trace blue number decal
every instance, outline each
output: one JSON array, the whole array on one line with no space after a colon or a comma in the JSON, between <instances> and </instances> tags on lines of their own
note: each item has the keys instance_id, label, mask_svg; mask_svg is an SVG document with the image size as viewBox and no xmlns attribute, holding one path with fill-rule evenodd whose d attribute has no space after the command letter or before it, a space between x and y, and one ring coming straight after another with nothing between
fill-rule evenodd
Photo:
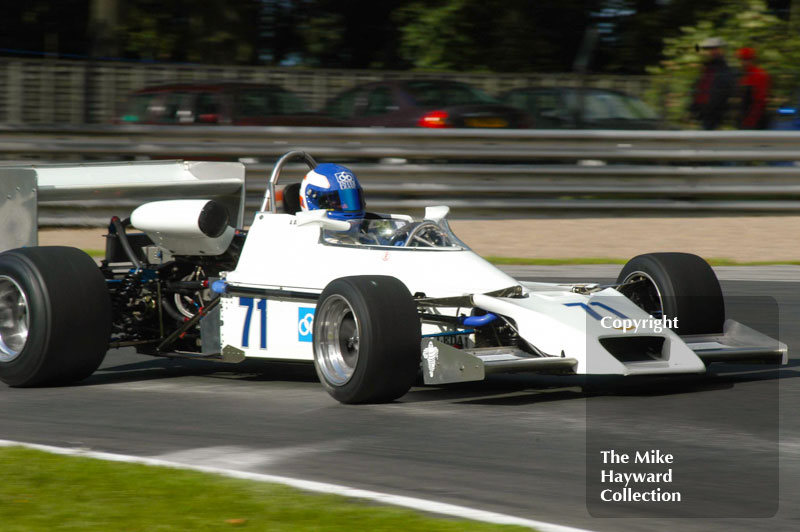
<instances>
[{"instance_id":1,"label":"blue number decal","mask_svg":"<svg viewBox=\"0 0 800 532\"><path fill-rule=\"evenodd\" d=\"M254 301L253 298L245 297L239 297L240 305L247 308L243 330L242 339L241 345L246 348L249 347L250 324L251 322Z\"/></svg>"},{"instance_id":2,"label":"blue number decal","mask_svg":"<svg viewBox=\"0 0 800 532\"><path fill-rule=\"evenodd\" d=\"M247 297L239 297L240 305L247 308L242 335L242 341L241 345L245 348L249 347L250 327L254 306L254 299ZM260 313L260 349L266 349L267 309L267 299L259 299L255 306Z\"/></svg>"},{"instance_id":3,"label":"blue number decal","mask_svg":"<svg viewBox=\"0 0 800 532\"><path fill-rule=\"evenodd\" d=\"M260 312L261 331L260 338L260 349L266 349L266 331L267 323L266 325L267 309L267 299L261 299L258 303L257 307Z\"/></svg>"}]
</instances>

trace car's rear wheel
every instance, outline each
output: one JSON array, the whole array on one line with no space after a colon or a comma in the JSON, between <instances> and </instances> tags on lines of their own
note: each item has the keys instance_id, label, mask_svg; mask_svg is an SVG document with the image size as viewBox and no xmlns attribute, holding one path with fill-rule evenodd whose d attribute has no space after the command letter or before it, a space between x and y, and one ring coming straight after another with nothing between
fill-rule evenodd
<instances>
[{"instance_id":1,"label":"car's rear wheel","mask_svg":"<svg viewBox=\"0 0 800 532\"><path fill-rule=\"evenodd\" d=\"M420 324L413 298L404 284L395 278L386 276L354 276L335 279L322 292L315 313L313 335L315 368L323 386L330 395L342 403L374 403L391 401L405 394L415 381L419 367L420 355Z\"/></svg>"},{"instance_id":2,"label":"car's rear wheel","mask_svg":"<svg viewBox=\"0 0 800 532\"><path fill-rule=\"evenodd\" d=\"M74 248L54 246L15 249L0 254L0 380L11 386L23 387L64 384L84 379L93 373L101 363L107 350L111 329L111 305L103 276L94 261L82 251Z\"/></svg>"},{"instance_id":3,"label":"car's rear wheel","mask_svg":"<svg viewBox=\"0 0 800 532\"><path fill-rule=\"evenodd\" d=\"M619 291L652 316L658 318L678 318L677 327L672 328L680 335L717 333L722 331L725 318L724 300L718 279L709 264L699 256L685 253L653 253L640 255L631 259L623 268L618 277Z\"/></svg>"}]
</instances>

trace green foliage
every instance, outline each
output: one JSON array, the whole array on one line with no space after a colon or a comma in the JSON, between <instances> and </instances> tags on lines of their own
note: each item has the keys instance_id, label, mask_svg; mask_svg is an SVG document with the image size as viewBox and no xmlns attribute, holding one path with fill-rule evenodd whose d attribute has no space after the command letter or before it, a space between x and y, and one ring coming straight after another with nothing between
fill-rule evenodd
<instances>
[{"instance_id":1,"label":"green foliage","mask_svg":"<svg viewBox=\"0 0 800 532\"><path fill-rule=\"evenodd\" d=\"M452 519L439 519L401 508L365 504L333 495L316 495L279 485L233 479L190 471L60 456L21 448L0 448L0 468L3 472L3 481L0 486L0 527L4 532L99 531L223 531L240 529L253 531L292 532L312 531L347 532L359 530L384 531L478 532L496 530L523 530L518 527L503 526Z\"/></svg>"},{"instance_id":2,"label":"green foliage","mask_svg":"<svg viewBox=\"0 0 800 532\"><path fill-rule=\"evenodd\" d=\"M482 0L437 0L412 2L398 9L393 15L401 31L400 54L417 69L436 70L483 70L507 72L569 71L586 28L592 24L590 13L602 3L598 0L562 0L558 2L532 2L525 0L507 0L501 3Z\"/></svg>"},{"instance_id":3,"label":"green foliage","mask_svg":"<svg viewBox=\"0 0 800 532\"><path fill-rule=\"evenodd\" d=\"M327 68L355 68L402 69L407 67L407 63L400 58L397 51L398 47L399 31L392 18L392 13L407 1L403 0L303 0L294 3L294 9L298 22L296 26L296 51L303 65Z\"/></svg>"},{"instance_id":4,"label":"green foliage","mask_svg":"<svg viewBox=\"0 0 800 532\"><path fill-rule=\"evenodd\" d=\"M173 0L167 3L162 0L31 0L8 3L4 19L14 22L0 35L0 47L19 53L75 54L81 56L123 57L134 60L220 64L293 64L312 67L514 72L570 72L587 28L597 28L600 36L588 67L592 72L641 73L645 66L660 61L662 42L667 46L663 64L653 69L666 80L673 75L689 77L665 89L673 118L679 105L673 93L691 84L699 58L692 51L693 44L707 35L721 35L735 45L751 44L763 51L764 63L772 70L784 67L800 55L797 34L788 31L788 24L768 14L763 0L444 0ZM778 93L783 96L793 80L777 79ZM107 18L95 20L97 6L106 6Z\"/></svg>"},{"instance_id":5,"label":"green foliage","mask_svg":"<svg viewBox=\"0 0 800 532\"><path fill-rule=\"evenodd\" d=\"M475 65L479 56L478 40L485 39L484 31L469 31L473 19L485 19L486 13L480 13L486 4L476 0L452 0L438 5L431 5L426 2L415 2L403 8L398 12L397 17L402 24L401 54L410 60L419 69L452 69L461 70L472 67L485 68L485 64Z\"/></svg>"},{"instance_id":6,"label":"green foliage","mask_svg":"<svg viewBox=\"0 0 800 532\"><path fill-rule=\"evenodd\" d=\"M258 26L260 7L258 0L229 0L225 2L196 2L192 0L174 0L168 3L157 0L137 0L126 3L119 19L116 35L120 36L120 48L127 57L148 60L246 64L255 62L257 52Z\"/></svg>"},{"instance_id":7,"label":"green foliage","mask_svg":"<svg viewBox=\"0 0 800 532\"><path fill-rule=\"evenodd\" d=\"M773 77L772 100L773 106L786 101L794 103L796 89L798 85L797 66L800 62L800 33L791 30L789 23L779 19L768 12L764 0L745 0L727 3L708 13L693 26L683 27L679 36L664 39L663 59L659 65L648 68L653 80L652 88L646 97L650 102L666 111L667 118L673 121L686 121L693 85L699 74L703 59L701 53L695 50L695 45L708 37L721 37L727 44L726 60L733 67L738 67L735 51L741 47L753 47L758 53L757 63Z\"/></svg>"},{"instance_id":8,"label":"green foliage","mask_svg":"<svg viewBox=\"0 0 800 532\"><path fill-rule=\"evenodd\" d=\"M50 0L27 0L16 2L4 2L2 14L2 32L0 32L0 48L58 54L84 54L88 51L87 30L89 15L87 0L61 0L57 3Z\"/></svg>"}]
</instances>

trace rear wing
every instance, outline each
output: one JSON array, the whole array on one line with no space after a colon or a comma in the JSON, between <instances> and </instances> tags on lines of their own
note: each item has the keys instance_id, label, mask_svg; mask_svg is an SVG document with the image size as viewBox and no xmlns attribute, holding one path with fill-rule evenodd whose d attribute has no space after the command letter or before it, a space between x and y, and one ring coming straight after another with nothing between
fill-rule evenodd
<instances>
[{"instance_id":1,"label":"rear wing","mask_svg":"<svg viewBox=\"0 0 800 532\"><path fill-rule=\"evenodd\" d=\"M54 221L72 225L82 225L81 211L99 204L107 206L109 202L120 205L119 217L124 218L141 203L162 199L181 198L203 198L216 200L226 207L231 221L238 229L243 227L245 198L245 166L237 162L155 161L135 161L137 162L64 164L13 166L0 166L0 251L19 247L36 245L38 241L38 203L46 202L55 215L49 222Z\"/></svg>"}]
</instances>

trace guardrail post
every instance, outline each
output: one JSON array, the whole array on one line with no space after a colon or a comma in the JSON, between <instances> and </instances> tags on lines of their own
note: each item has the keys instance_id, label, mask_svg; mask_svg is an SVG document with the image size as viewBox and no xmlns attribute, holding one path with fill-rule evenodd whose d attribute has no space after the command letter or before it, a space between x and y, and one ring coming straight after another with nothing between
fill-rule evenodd
<instances>
[{"instance_id":1,"label":"guardrail post","mask_svg":"<svg viewBox=\"0 0 800 532\"><path fill-rule=\"evenodd\" d=\"M7 82L6 89L6 123L17 124L22 123L22 111L24 106L23 89L23 71L21 61L11 61L6 64L7 74L6 78Z\"/></svg>"}]
</instances>

